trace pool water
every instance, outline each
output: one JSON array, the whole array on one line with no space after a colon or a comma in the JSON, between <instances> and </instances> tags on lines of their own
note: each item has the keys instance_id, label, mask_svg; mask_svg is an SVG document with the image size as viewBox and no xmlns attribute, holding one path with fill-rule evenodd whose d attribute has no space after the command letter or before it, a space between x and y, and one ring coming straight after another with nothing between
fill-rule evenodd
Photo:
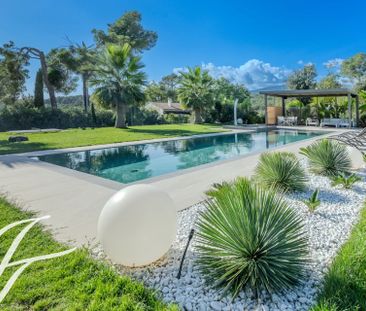
<instances>
[{"instance_id":1,"label":"pool water","mask_svg":"<svg viewBox=\"0 0 366 311\"><path fill-rule=\"evenodd\" d=\"M38 157L40 160L79 171L127 184L133 182L206 164L266 150L317 136L327 134L323 131L270 130L247 133L229 134L221 134L210 136L142 144L85 151L47 155Z\"/></svg>"}]
</instances>

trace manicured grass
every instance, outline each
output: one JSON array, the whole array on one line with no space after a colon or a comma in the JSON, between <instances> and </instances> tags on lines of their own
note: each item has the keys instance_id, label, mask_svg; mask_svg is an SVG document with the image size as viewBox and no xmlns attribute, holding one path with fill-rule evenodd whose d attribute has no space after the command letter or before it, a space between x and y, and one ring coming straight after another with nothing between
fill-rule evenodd
<instances>
[{"instance_id":1,"label":"manicured grass","mask_svg":"<svg viewBox=\"0 0 366 311\"><path fill-rule=\"evenodd\" d=\"M312 308L312 311L356 311L366 310L366 206L362 212L360 221L353 230L350 238L342 248L334 260L326 277L324 288L318 298L318 302L316 306Z\"/></svg>"},{"instance_id":2,"label":"manicured grass","mask_svg":"<svg viewBox=\"0 0 366 311\"><path fill-rule=\"evenodd\" d=\"M27 152L39 150L55 149L64 148L86 146L113 143L134 141L158 138L164 138L212 133L224 131L221 127L213 125L176 124L175 124L165 125L135 126L128 129L104 128L88 129L71 129L53 133L20 134L29 137L29 142L13 143L8 143L7 139L12 134L2 132L0 135L0 154L5 154Z\"/></svg>"},{"instance_id":3,"label":"manicured grass","mask_svg":"<svg viewBox=\"0 0 366 311\"><path fill-rule=\"evenodd\" d=\"M177 310L176 306L167 306L158 300L155 294L150 290L146 289L143 285L128 278L120 276L107 266L90 258L86 250L81 249L62 257L34 263L29 266L18 279L0 306L0 310L6 311L21 310L137 310ZM65 246L57 242L37 224L28 232L15 253L11 261L18 260L65 250ZM32 217L30 213L23 212L0 198L0 228L15 221ZM12 229L0 237L0 262L13 240L24 226L21 225ZM1 290L11 275L19 266L12 268L7 268L0 278L0 288Z\"/></svg>"}]
</instances>

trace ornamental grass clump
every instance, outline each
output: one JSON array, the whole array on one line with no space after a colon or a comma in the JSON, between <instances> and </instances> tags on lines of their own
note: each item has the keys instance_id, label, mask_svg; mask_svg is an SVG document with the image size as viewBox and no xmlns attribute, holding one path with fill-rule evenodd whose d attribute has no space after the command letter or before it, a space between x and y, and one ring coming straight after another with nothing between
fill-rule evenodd
<instances>
[{"instance_id":1,"label":"ornamental grass clump","mask_svg":"<svg viewBox=\"0 0 366 311\"><path fill-rule=\"evenodd\" d=\"M229 292L235 298L241 290L248 286L257 292L264 290L270 292L289 288L297 284L304 276L304 266L307 261L307 239L303 229L303 224L301 219L295 211L287 206L286 202L271 189L266 191L258 185L245 178L239 178L234 183L223 185L219 190L214 192L210 200L206 201L204 210L200 213L197 223L197 246L199 267L209 283L220 289L225 293Z\"/></svg>"},{"instance_id":2,"label":"ornamental grass clump","mask_svg":"<svg viewBox=\"0 0 366 311\"><path fill-rule=\"evenodd\" d=\"M272 187L284 191L302 191L306 185L307 179L305 171L296 157L295 154L287 152L268 152L261 155L255 171L254 180L259 183L267 187Z\"/></svg>"},{"instance_id":3,"label":"ornamental grass clump","mask_svg":"<svg viewBox=\"0 0 366 311\"><path fill-rule=\"evenodd\" d=\"M343 145L333 140L324 139L313 143L309 146L301 149L300 153L308 158L310 169L310 171L318 175L321 175L329 177L334 177L344 173L348 173L351 169L351 159L346 147Z\"/></svg>"}]
</instances>

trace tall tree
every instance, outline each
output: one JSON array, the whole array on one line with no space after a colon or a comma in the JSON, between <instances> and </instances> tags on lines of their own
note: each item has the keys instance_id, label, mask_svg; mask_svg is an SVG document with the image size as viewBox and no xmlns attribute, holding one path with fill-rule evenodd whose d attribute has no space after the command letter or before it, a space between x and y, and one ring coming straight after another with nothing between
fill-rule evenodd
<instances>
[{"instance_id":1,"label":"tall tree","mask_svg":"<svg viewBox=\"0 0 366 311\"><path fill-rule=\"evenodd\" d=\"M40 108L44 107L44 92L43 78L41 69L40 68L37 72L35 80L34 99L34 106L38 108Z\"/></svg>"},{"instance_id":2,"label":"tall tree","mask_svg":"<svg viewBox=\"0 0 366 311\"><path fill-rule=\"evenodd\" d=\"M204 110L210 108L213 104L213 80L206 70L202 70L201 67L197 67L193 68L188 68L188 72L182 72L180 73L182 77L181 84L178 90L178 97L181 102L188 108L192 109L194 113L194 123L203 123L202 114Z\"/></svg>"},{"instance_id":3,"label":"tall tree","mask_svg":"<svg viewBox=\"0 0 366 311\"><path fill-rule=\"evenodd\" d=\"M159 84L160 84L165 91L168 98L169 98L173 101L176 101L177 99L177 89L181 81L181 76L174 73L167 75L162 77L162 78Z\"/></svg>"},{"instance_id":4,"label":"tall tree","mask_svg":"<svg viewBox=\"0 0 366 311\"><path fill-rule=\"evenodd\" d=\"M345 76L355 81L356 82L355 86L356 90L359 90L366 89L366 53L359 53L342 62L341 69L341 73Z\"/></svg>"},{"instance_id":5,"label":"tall tree","mask_svg":"<svg viewBox=\"0 0 366 311\"><path fill-rule=\"evenodd\" d=\"M115 127L120 128L126 128L126 114L128 106L136 105L143 102L145 99L143 87L146 83L146 74L141 70L144 66L141 62L141 58L133 55L131 48L127 43L122 46L114 45L108 45L103 53L98 57L95 69L95 75L91 78L90 83L95 89L92 99L99 104L105 107L115 109L116 113L116 118Z\"/></svg>"},{"instance_id":6,"label":"tall tree","mask_svg":"<svg viewBox=\"0 0 366 311\"><path fill-rule=\"evenodd\" d=\"M141 14L136 11L129 11L124 14L116 21L112 24L109 24L107 32L100 30L95 29L92 31L96 42L98 47L102 47L107 44L111 44L122 45L126 43L130 45L132 49L139 52L150 49L155 45L158 37L156 32L144 29L141 23Z\"/></svg>"},{"instance_id":7,"label":"tall tree","mask_svg":"<svg viewBox=\"0 0 366 311\"><path fill-rule=\"evenodd\" d=\"M307 65L305 65L302 69L296 70L288 77L287 84L289 89L295 89L299 90L314 89L316 86L316 81L317 73L315 65L311 64ZM311 102L311 98L307 97L299 97L298 100L299 100L305 105L309 104Z\"/></svg>"},{"instance_id":8,"label":"tall tree","mask_svg":"<svg viewBox=\"0 0 366 311\"><path fill-rule=\"evenodd\" d=\"M10 42L4 44L0 49L0 103L9 104L13 104L21 96L25 89L25 82L28 77L28 71L26 67L28 64L28 57L21 53L15 48L14 44L11 40Z\"/></svg>"},{"instance_id":9,"label":"tall tree","mask_svg":"<svg viewBox=\"0 0 366 311\"><path fill-rule=\"evenodd\" d=\"M147 98L147 100L154 102L166 102L168 99L168 95L165 88L159 83L157 83L153 81L148 84L145 90L145 94Z\"/></svg>"},{"instance_id":10,"label":"tall tree","mask_svg":"<svg viewBox=\"0 0 366 311\"><path fill-rule=\"evenodd\" d=\"M71 44L68 48L64 48L58 49L53 51L53 56L52 56L56 63L59 63L66 67L66 69L78 75L80 75L82 82L83 98L84 110L87 111L89 106L89 94L88 81L91 76L93 68L95 64L96 56L96 52L92 45L88 45L83 42L80 44Z\"/></svg>"},{"instance_id":11,"label":"tall tree","mask_svg":"<svg viewBox=\"0 0 366 311\"><path fill-rule=\"evenodd\" d=\"M39 60L40 62L42 73L43 80L44 84L46 87L49 95L51 106L53 110L57 109L57 102L55 94L55 89L49 79L49 70L45 54L42 50L32 47L22 47L19 52L23 53L26 57L28 57Z\"/></svg>"},{"instance_id":12,"label":"tall tree","mask_svg":"<svg viewBox=\"0 0 366 311\"><path fill-rule=\"evenodd\" d=\"M329 73L322 79L318 82L317 87L319 89L334 89L341 88L342 86L338 79L339 78L337 74L331 73Z\"/></svg>"},{"instance_id":13,"label":"tall tree","mask_svg":"<svg viewBox=\"0 0 366 311\"><path fill-rule=\"evenodd\" d=\"M75 75L73 71L62 61L62 57L60 57L60 50L62 51L64 49L51 49L46 58L48 66L48 79L55 89L55 91L63 93L67 95L76 89L77 85L77 81L78 79Z\"/></svg>"}]
</instances>

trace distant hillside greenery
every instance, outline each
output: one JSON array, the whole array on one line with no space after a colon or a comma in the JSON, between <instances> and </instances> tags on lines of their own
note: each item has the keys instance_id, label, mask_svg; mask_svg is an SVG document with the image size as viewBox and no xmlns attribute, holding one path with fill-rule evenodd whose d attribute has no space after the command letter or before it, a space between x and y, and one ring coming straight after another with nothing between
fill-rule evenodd
<instances>
[{"instance_id":1,"label":"distant hillside greenery","mask_svg":"<svg viewBox=\"0 0 366 311\"><path fill-rule=\"evenodd\" d=\"M57 96L57 101L59 105L64 106L78 106L82 107L83 105L83 99L82 95L75 95L71 96ZM45 100L45 105L48 106L50 106L50 100L48 99Z\"/></svg>"}]
</instances>

